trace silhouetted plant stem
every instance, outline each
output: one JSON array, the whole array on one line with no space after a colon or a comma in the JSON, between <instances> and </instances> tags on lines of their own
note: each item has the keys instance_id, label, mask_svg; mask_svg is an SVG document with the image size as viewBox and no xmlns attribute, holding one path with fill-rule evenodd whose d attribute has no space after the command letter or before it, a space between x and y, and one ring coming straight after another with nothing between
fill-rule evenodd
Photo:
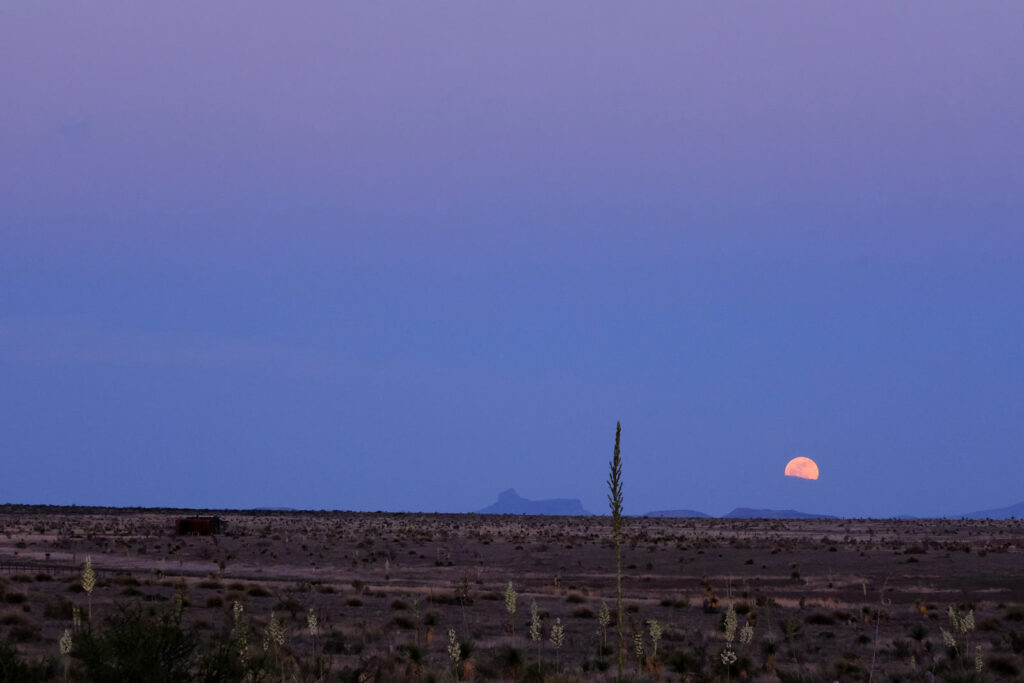
<instances>
[{"instance_id":1,"label":"silhouetted plant stem","mask_svg":"<svg viewBox=\"0 0 1024 683\"><path fill-rule=\"evenodd\" d=\"M622 575L621 549L622 509L623 498L622 493L620 446L621 423L617 422L613 459L610 462L610 476L607 482L609 489L608 499L612 515L612 522L613 534L616 552L616 590L617 620L617 670L618 680L623 680L623 614L621 581Z\"/></svg>"}]
</instances>

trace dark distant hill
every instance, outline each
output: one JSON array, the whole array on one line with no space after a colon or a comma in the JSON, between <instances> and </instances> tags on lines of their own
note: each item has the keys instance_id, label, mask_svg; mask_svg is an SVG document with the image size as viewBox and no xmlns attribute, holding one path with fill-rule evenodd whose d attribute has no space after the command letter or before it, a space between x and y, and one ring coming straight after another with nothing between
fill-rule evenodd
<instances>
[{"instance_id":1,"label":"dark distant hill","mask_svg":"<svg viewBox=\"0 0 1024 683\"><path fill-rule=\"evenodd\" d=\"M513 489L509 489L499 494L498 499L496 503L478 511L478 514L519 514L542 515L571 516L588 516L592 514L584 509L579 499L554 499L534 501L523 498Z\"/></svg>"},{"instance_id":2,"label":"dark distant hill","mask_svg":"<svg viewBox=\"0 0 1024 683\"><path fill-rule=\"evenodd\" d=\"M791 510L754 509L748 508L736 508L722 517L727 518L758 519L838 519L838 517L821 514L807 513Z\"/></svg>"},{"instance_id":3,"label":"dark distant hill","mask_svg":"<svg viewBox=\"0 0 1024 683\"><path fill-rule=\"evenodd\" d=\"M709 518L710 515L694 510L662 510L649 512L644 515L646 517L683 518Z\"/></svg>"},{"instance_id":4,"label":"dark distant hill","mask_svg":"<svg viewBox=\"0 0 1024 683\"><path fill-rule=\"evenodd\" d=\"M963 516L969 519L1008 519L1013 518L1024 519L1024 501L1007 507L983 510L970 513Z\"/></svg>"}]
</instances>

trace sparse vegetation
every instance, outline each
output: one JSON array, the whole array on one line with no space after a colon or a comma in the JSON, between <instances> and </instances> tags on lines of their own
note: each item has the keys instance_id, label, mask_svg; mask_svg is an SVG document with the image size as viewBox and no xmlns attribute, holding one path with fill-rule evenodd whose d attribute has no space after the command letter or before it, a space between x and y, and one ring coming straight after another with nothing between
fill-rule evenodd
<instances>
[{"instance_id":1,"label":"sparse vegetation","mask_svg":"<svg viewBox=\"0 0 1024 683\"><path fill-rule=\"evenodd\" d=\"M26 559L0 574L0 639L28 681L90 681L108 674L83 660L89 632L100 643L129 630L109 628L126 611L142 620L131 636L194 644L183 680L209 681L426 680L610 681L617 677L615 644L606 629L623 617L625 680L758 681L784 680L921 681L929 672L939 680L1017 681L1024 666L1022 565L1017 570L1019 522L836 520L621 519L622 605L610 570L617 549L607 518L569 518L323 513L235 516L230 537L166 537L159 514L77 514L64 525L83 531L41 540L34 527L53 528L60 511L0 514L12 538L0 534L0 557L10 557L20 537L39 555L38 565ZM81 573L87 555L94 568L92 628ZM454 626L461 660L453 667L444 635ZM523 599L529 607L526 625L511 621ZM63 573L44 568L45 553L68 567ZM937 595L957 595L952 616ZM521 626L529 632L528 648L514 641ZM907 574L907 549L921 561ZM213 560L232 556L223 574ZM942 628L954 638L952 652L942 639ZM562 646L551 640L555 625L561 629ZM509 613L509 580L517 609ZM71 633L71 650L61 647L65 632ZM628 565L642 568L631 582ZM964 553L966 538L977 547Z\"/></svg>"}]
</instances>

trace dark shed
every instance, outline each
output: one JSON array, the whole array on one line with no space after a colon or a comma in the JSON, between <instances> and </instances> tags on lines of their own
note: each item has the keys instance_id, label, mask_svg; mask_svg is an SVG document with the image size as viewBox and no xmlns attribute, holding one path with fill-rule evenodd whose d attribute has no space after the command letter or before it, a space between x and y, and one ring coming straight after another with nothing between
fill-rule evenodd
<instances>
[{"instance_id":1,"label":"dark shed","mask_svg":"<svg viewBox=\"0 0 1024 683\"><path fill-rule=\"evenodd\" d=\"M206 517L194 516L196 517L180 518L176 521L176 526L175 531L176 535L215 535L221 533L222 527L222 523L219 517Z\"/></svg>"}]
</instances>

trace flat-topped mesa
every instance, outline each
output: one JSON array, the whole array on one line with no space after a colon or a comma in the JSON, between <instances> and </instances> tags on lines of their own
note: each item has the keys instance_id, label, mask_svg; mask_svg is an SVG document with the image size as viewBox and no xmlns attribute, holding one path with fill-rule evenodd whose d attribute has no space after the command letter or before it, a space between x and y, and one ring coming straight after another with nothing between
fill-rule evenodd
<instances>
[{"instance_id":1,"label":"flat-topped mesa","mask_svg":"<svg viewBox=\"0 0 1024 683\"><path fill-rule=\"evenodd\" d=\"M507 489L499 494L497 502L476 512L480 514L518 514L564 516L588 516L592 514L584 509L579 499L563 499L531 500L523 498L513 489Z\"/></svg>"}]
</instances>

